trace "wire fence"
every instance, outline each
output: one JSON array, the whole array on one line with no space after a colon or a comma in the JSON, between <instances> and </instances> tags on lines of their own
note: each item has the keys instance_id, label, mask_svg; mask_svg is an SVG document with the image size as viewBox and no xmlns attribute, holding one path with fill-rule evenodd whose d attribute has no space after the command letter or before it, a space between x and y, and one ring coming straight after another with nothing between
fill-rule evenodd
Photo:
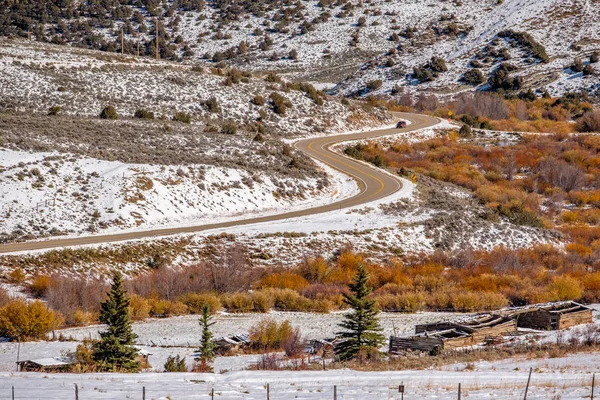
<instances>
[{"instance_id":1,"label":"wire fence","mask_svg":"<svg viewBox=\"0 0 600 400\"><path fill-rule=\"evenodd\" d=\"M526 372L515 382L500 378L496 381L477 382L477 378L465 379L465 383L434 384L423 381L408 383L366 384L345 382L340 385L326 382L319 384L303 381L294 382L291 376L288 382L261 383L255 381L249 374L247 385L240 381L229 384L217 384L200 380L207 375L198 375L198 380L193 379L194 375L186 375L183 379L176 374L157 374L157 381L153 382L144 375L145 382L133 382L135 375L130 375L125 379L115 374L114 381L105 375L97 379L83 376L75 383L46 376L54 384L35 385L40 381L39 376L28 385L22 380L30 380L31 376L25 375L20 382L6 382L12 378L7 378L0 382L0 399L57 400L133 399L148 400L163 399L178 400L182 399L257 400L372 400L386 399L390 400L443 399L473 400L484 399L523 400L543 400L594 399L595 375L584 375L563 379L542 380L536 383L530 369L528 377Z\"/></svg>"}]
</instances>

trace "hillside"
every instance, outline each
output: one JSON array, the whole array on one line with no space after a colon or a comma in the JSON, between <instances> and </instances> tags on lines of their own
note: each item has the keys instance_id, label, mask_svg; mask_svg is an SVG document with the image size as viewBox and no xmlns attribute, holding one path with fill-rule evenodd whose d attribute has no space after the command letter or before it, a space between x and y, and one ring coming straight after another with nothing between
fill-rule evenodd
<instances>
[{"instance_id":1,"label":"hillside","mask_svg":"<svg viewBox=\"0 0 600 400\"><path fill-rule=\"evenodd\" d=\"M578 57L585 65L594 51L600 49L598 32L595 28L595 17L600 11L600 4L596 1L571 0L567 1L549 0L530 2L521 0L451 1L429 0L424 2L375 0L367 1L329 1L319 0L275 1L164 1L123 2L101 1L90 5L74 3L62 8L54 7L50 1L8 3L4 19L0 20L0 33L18 35L41 41L69 44L112 52L139 53L153 58L156 53L156 31L161 57L193 63L202 60L215 64L224 63L248 70L285 72L290 78L323 82L328 87L336 86L332 92L356 96L397 94L400 87L410 87L412 91L427 91L443 95L468 90L487 81L506 62L510 63L510 78L521 77L518 89L505 86L505 90L534 88L559 96L567 91L584 89L595 97L599 88L597 74L583 76L582 71L568 69ZM445 65L430 65L433 56L443 60ZM38 11L45 10L47 18L43 22ZM466 85L463 78L467 72L472 75Z\"/></svg>"},{"instance_id":2,"label":"hillside","mask_svg":"<svg viewBox=\"0 0 600 400\"><path fill-rule=\"evenodd\" d=\"M328 97L308 85L289 84L272 75L263 77L228 69L210 69L120 56L99 52L19 40L0 39L0 149L1 211L0 234L3 241L44 236L212 221L235 217L242 213L273 212L315 205L354 193L356 187L300 155L283 139L347 131L386 123L390 117L385 111ZM102 119L98 116L106 105L114 106L118 119Z\"/></svg>"}]
</instances>

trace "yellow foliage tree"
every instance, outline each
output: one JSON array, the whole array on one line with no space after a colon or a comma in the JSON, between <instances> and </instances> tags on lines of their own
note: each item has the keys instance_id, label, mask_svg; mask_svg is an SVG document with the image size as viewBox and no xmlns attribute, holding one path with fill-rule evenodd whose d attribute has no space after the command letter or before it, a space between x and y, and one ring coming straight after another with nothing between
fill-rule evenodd
<instances>
[{"instance_id":1,"label":"yellow foliage tree","mask_svg":"<svg viewBox=\"0 0 600 400\"><path fill-rule=\"evenodd\" d=\"M574 300L579 298L582 296L583 290L580 281L575 278L568 276L560 276L554 278L552 282L548 286L548 290L550 293L553 300L559 301Z\"/></svg>"},{"instance_id":2,"label":"yellow foliage tree","mask_svg":"<svg viewBox=\"0 0 600 400\"><path fill-rule=\"evenodd\" d=\"M46 305L39 301L28 303L22 300L13 300L0 310L0 335L20 340L27 339L41 339L50 331L59 327L64 322L61 314L47 308Z\"/></svg>"}]
</instances>

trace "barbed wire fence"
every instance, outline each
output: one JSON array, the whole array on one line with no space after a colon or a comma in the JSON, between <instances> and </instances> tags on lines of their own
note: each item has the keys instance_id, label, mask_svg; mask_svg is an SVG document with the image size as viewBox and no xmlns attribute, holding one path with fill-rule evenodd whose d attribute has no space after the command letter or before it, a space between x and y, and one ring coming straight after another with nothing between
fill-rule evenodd
<instances>
[{"instance_id":1,"label":"barbed wire fence","mask_svg":"<svg viewBox=\"0 0 600 400\"><path fill-rule=\"evenodd\" d=\"M477 398L512 400L544 400L561 399L562 395L580 399L595 399L595 374L582 375L578 380L553 379L550 385L547 380L536 383L530 368L526 380L493 384L472 383L466 378L464 383L441 385L417 383L407 384L402 383L374 384L346 383L339 384L327 383L319 384L289 381L262 384L258 383L216 384L200 380L193 380L186 376L184 388L183 381L173 373L173 382L168 384L154 383L127 384L119 387L113 384L110 380L86 381L81 380L77 383L71 383L66 379L52 386L24 385L13 384L5 381L0 384L0 399L23 400L48 399L73 400L118 399L138 399L142 400L161 399L177 400L181 399L226 400L232 399L249 400L348 400L379 399L398 400L426 399L435 394L436 398L464 400L470 398ZM567 389L575 389L576 393L566 394ZM177 387L176 381L182 382L181 386Z\"/></svg>"}]
</instances>

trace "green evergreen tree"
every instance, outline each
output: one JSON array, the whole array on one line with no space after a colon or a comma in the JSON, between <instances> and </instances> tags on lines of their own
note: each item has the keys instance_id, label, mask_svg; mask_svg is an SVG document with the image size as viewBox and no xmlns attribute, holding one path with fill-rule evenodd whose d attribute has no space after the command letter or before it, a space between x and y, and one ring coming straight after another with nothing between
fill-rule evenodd
<instances>
[{"instance_id":1,"label":"green evergreen tree","mask_svg":"<svg viewBox=\"0 0 600 400\"><path fill-rule=\"evenodd\" d=\"M216 323L212 321L213 317L210 313L210 305L206 303L202 305L202 314L199 321L202 331L201 345L198 351L199 356L195 361L199 363L196 368L198 372L212 372L212 368L211 364L215 357L216 344L213 341L213 335L210 328Z\"/></svg>"},{"instance_id":2,"label":"green evergreen tree","mask_svg":"<svg viewBox=\"0 0 600 400\"><path fill-rule=\"evenodd\" d=\"M367 298L370 293L370 289L367 285L368 277L368 273L362 264L360 264L352 283L348 284L352 294L344 294L344 302L354 310L345 316L344 320L340 323L340 327L346 330L336 333L343 339L335 348L336 355L342 360L348 360L356 357L362 351L370 352L378 350L383 344L385 340L384 336L380 333L382 329L377 318L378 312L375 305L375 301Z\"/></svg>"},{"instance_id":3,"label":"green evergreen tree","mask_svg":"<svg viewBox=\"0 0 600 400\"><path fill-rule=\"evenodd\" d=\"M114 276L112 285L108 294L108 298L101 304L100 321L108 326L106 331L100 332L100 340L94 343L93 348L92 357L95 362L98 369L106 371L123 371L134 372L138 370L140 366L136 358L138 355L138 350L132 346L137 337L133 332L128 310L130 300L126 295L123 285L122 275L117 272Z\"/></svg>"}]
</instances>

